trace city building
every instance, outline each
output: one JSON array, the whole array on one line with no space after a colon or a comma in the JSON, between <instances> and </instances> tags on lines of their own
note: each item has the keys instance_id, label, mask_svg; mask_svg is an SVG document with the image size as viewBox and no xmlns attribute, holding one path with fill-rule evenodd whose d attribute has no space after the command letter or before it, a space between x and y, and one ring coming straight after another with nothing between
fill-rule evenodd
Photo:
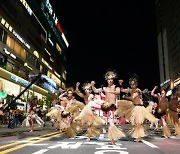
<instances>
[{"instance_id":1,"label":"city building","mask_svg":"<svg viewBox=\"0 0 180 154\"><path fill-rule=\"evenodd\" d=\"M179 92L180 90L180 1L178 0L156 0L156 4L157 24L157 35L158 43L159 59L160 79L160 85L162 88L166 86L172 81L174 82L174 86L178 88Z\"/></svg>"},{"instance_id":2,"label":"city building","mask_svg":"<svg viewBox=\"0 0 180 154\"><path fill-rule=\"evenodd\" d=\"M28 86L33 79L40 73L42 74L41 80L35 84L32 85L29 90L27 90L21 98L24 99L28 94L28 92L31 92L40 99L48 93L54 94L60 89L66 89L66 55L67 49L69 45L64 33L61 25L59 20L50 3L49 0L40 0L36 1L26 0L2 0L0 7L0 91L3 91L7 93L9 97L11 96L15 97Z\"/></svg>"}]
</instances>

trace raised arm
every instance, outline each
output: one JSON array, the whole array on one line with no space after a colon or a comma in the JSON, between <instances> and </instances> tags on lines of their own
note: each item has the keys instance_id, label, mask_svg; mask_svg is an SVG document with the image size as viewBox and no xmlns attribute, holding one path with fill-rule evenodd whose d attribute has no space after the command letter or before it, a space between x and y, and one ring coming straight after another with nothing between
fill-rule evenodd
<instances>
[{"instance_id":1,"label":"raised arm","mask_svg":"<svg viewBox=\"0 0 180 154\"><path fill-rule=\"evenodd\" d=\"M158 87L156 85L151 92L151 96L158 98L158 94L153 93L155 92L155 91Z\"/></svg>"},{"instance_id":2,"label":"raised arm","mask_svg":"<svg viewBox=\"0 0 180 154\"><path fill-rule=\"evenodd\" d=\"M97 89L94 85L95 85L95 81L91 81L91 86L94 93L98 93L103 91L103 89L101 88Z\"/></svg>"},{"instance_id":3,"label":"raised arm","mask_svg":"<svg viewBox=\"0 0 180 154\"><path fill-rule=\"evenodd\" d=\"M67 91L64 92L59 96L59 100L65 100L65 96L67 95Z\"/></svg>"},{"instance_id":4,"label":"raised arm","mask_svg":"<svg viewBox=\"0 0 180 154\"><path fill-rule=\"evenodd\" d=\"M76 88L75 93L82 98L84 97L83 93L80 92L79 88L80 82L77 82L76 84Z\"/></svg>"}]
</instances>

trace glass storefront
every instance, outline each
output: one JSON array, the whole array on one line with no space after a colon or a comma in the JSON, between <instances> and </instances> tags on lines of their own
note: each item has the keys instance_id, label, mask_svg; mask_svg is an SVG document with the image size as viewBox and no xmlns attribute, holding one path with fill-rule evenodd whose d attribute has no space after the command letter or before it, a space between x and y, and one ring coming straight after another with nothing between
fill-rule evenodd
<instances>
[{"instance_id":1,"label":"glass storefront","mask_svg":"<svg viewBox=\"0 0 180 154\"><path fill-rule=\"evenodd\" d=\"M3 90L1 91L3 91L9 95L11 95L18 96L18 95L20 92L20 85L18 85L14 83L4 79L0 78L0 80L3 86Z\"/></svg>"}]
</instances>

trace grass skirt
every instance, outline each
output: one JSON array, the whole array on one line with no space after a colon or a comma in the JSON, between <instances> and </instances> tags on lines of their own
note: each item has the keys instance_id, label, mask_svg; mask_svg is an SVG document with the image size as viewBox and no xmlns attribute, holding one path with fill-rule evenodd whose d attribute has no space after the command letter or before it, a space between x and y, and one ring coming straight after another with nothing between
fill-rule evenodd
<instances>
[{"instance_id":1,"label":"grass skirt","mask_svg":"<svg viewBox=\"0 0 180 154\"><path fill-rule=\"evenodd\" d=\"M70 126L70 128L69 126L66 130L66 133L68 137L74 137L81 129L81 127L77 124L79 123L73 122L72 122Z\"/></svg>"},{"instance_id":2,"label":"grass skirt","mask_svg":"<svg viewBox=\"0 0 180 154\"><path fill-rule=\"evenodd\" d=\"M132 101L124 100L120 100L119 99L118 104L116 112L116 115L121 116L125 116L126 113L127 115L126 111L134 106Z\"/></svg>"},{"instance_id":3,"label":"grass skirt","mask_svg":"<svg viewBox=\"0 0 180 154\"><path fill-rule=\"evenodd\" d=\"M78 121L79 124L83 127L96 126L100 126L104 124L105 122L102 118L98 116L94 113L89 105L86 105L78 116L77 117L76 116L74 120Z\"/></svg>"},{"instance_id":4,"label":"grass skirt","mask_svg":"<svg viewBox=\"0 0 180 154\"><path fill-rule=\"evenodd\" d=\"M145 135L144 129L143 126L142 126L145 119L149 120L151 122L155 122L156 119L152 113L150 113L148 109L143 106L138 106L132 105L134 106L129 109L125 111L124 111L126 119L128 119L131 123L131 124L135 126L132 130L132 137L137 138L144 137Z\"/></svg>"},{"instance_id":5,"label":"grass skirt","mask_svg":"<svg viewBox=\"0 0 180 154\"><path fill-rule=\"evenodd\" d=\"M178 116L178 113L173 111L169 109L166 114L166 119L168 124L174 126L175 130L175 134L179 135L180 133L180 124Z\"/></svg>"},{"instance_id":6,"label":"grass skirt","mask_svg":"<svg viewBox=\"0 0 180 154\"><path fill-rule=\"evenodd\" d=\"M132 129L132 133L131 131L132 135L131 136L135 138L138 138L146 136L145 135L144 129L142 125L143 124L138 124Z\"/></svg>"},{"instance_id":7,"label":"grass skirt","mask_svg":"<svg viewBox=\"0 0 180 154\"><path fill-rule=\"evenodd\" d=\"M163 136L166 137L170 137L171 135L170 129L166 126L163 126L162 130L163 128Z\"/></svg>"},{"instance_id":8,"label":"grass skirt","mask_svg":"<svg viewBox=\"0 0 180 154\"><path fill-rule=\"evenodd\" d=\"M88 137L95 137L99 135L100 134L100 130L99 130L96 128L92 126L91 126L87 128L87 131Z\"/></svg>"},{"instance_id":9,"label":"grass skirt","mask_svg":"<svg viewBox=\"0 0 180 154\"><path fill-rule=\"evenodd\" d=\"M114 125L110 125L108 129L108 138L111 140L115 139L113 140L118 139L126 136L125 135L121 130L120 130L113 124Z\"/></svg>"},{"instance_id":10,"label":"grass skirt","mask_svg":"<svg viewBox=\"0 0 180 154\"><path fill-rule=\"evenodd\" d=\"M54 119L58 121L59 123L61 120L61 110L59 109L54 108L45 115L48 117L50 117L50 119Z\"/></svg>"}]
</instances>

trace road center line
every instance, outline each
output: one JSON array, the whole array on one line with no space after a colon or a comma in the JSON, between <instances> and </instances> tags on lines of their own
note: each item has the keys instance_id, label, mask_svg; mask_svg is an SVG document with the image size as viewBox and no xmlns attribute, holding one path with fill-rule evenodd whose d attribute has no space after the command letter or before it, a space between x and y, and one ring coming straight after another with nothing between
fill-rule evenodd
<instances>
[{"instance_id":1,"label":"road center line","mask_svg":"<svg viewBox=\"0 0 180 154\"><path fill-rule=\"evenodd\" d=\"M41 142L48 139L61 135L61 134L58 133L58 134L53 135L46 138L44 138L34 141L32 141L28 143L20 145L17 146L6 150L0 152L2 154L6 154L6 153L14 151L22 148L30 145L35 144L39 142Z\"/></svg>"},{"instance_id":2,"label":"road center line","mask_svg":"<svg viewBox=\"0 0 180 154\"><path fill-rule=\"evenodd\" d=\"M31 141L35 139L39 139L45 136L48 136L53 135L58 133L56 132L52 132L54 133L45 134L40 136L27 139L22 141L18 141L4 145L0 146L0 150L1 149L15 145L25 142L27 142Z\"/></svg>"}]
</instances>

